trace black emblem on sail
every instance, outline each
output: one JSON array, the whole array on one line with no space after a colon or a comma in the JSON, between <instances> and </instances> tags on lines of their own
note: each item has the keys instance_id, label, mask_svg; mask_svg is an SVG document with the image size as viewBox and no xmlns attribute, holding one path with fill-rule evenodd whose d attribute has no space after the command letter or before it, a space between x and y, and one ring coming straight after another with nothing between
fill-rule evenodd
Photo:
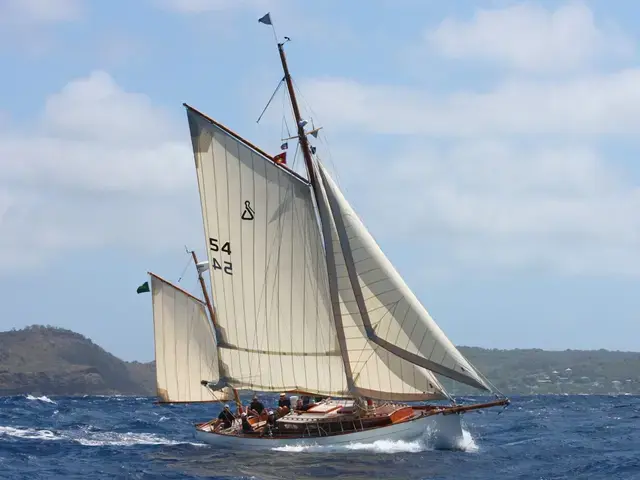
<instances>
[{"instance_id":1,"label":"black emblem on sail","mask_svg":"<svg viewBox=\"0 0 640 480\"><path fill-rule=\"evenodd\" d=\"M245 208L241 216L242 220L254 220L254 213L255 213L250 204L250 201L245 201Z\"/></svg>"}]
</instances>

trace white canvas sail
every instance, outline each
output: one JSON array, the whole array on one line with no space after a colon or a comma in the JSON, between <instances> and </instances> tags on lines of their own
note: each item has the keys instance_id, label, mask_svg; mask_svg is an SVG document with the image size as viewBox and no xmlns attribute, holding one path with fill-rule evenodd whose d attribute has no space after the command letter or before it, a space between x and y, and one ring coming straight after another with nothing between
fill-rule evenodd
<instances>
[{"instance_id":1,"label":"white canvas sail","mask_svg":"<svg viewBox=\"0 0 640 480\"><path fill-rule=\"evenodd\" d=\"M207 244L212 293L218 323L223 380L233 387L265 391L304 391L329 395L348 395L346 378L330 308L324 252L308 183L287 170L275 164L266 155L227 129L189 107L187 111L193 146Z\"/></svg>"},{"instance_id":2,"label":"white canvas sail","mask_svg":"<svg viewBox=\"0 0 640 480\"><path fill-rule=\"evenodd\" d=\"M336 323L338 336L346 372L350 382L350 390L358 395L372 398L409 401L414 400L440 399L447 398L446 392L433 373L383 348L368 338L362 321L356 312L346 310L345 306L352 297L353 293L348 286L348 273L344 256L341 249L339 237L329 204L326 190L320 182L318 200L318 206L324 234L330 291L334 306L333 312Z\"/></svg>"},{"instance_id":3,"label":"white canvas sail","mask_svg":"<svg viewBox=\"0 0 640 480\"><path fill-rule=\"evenodd\" d=\"M473 367L454 346L430 316L383 253L324 168L319 164L321 180L326 193L338 238L333 238L334 261L336 265L340 300L340 312L345 338L350 339L359 334L365 340L407 361L466 384L485 390L490 389ZM370 377L374 372L367 371Z\"/></svg>"},{"instance_id":4,"label":"white canvas sail","mask_svg":"<svg viewBox=\"0 0 640 480\"><path fill-rule=\"evenodd\" d=\"M232 398L232 392L227 388L211 393L201 385L201 380L217 382L219 375L216 341L211 323L207 316L204 304L198 299L154 274L150 273L153 311L157 388L157 395L163 402L189 402L225 400Z\"/></svg>"}]
</instances>

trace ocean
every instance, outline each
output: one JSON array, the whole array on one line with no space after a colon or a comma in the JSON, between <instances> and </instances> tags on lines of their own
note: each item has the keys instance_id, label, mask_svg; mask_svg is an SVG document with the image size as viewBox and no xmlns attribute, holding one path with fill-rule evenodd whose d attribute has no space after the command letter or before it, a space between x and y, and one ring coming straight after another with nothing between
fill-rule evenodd
<instances>
[{"instance_id":1,"label":"ocean","mask_svg":"<svg viewBox=\"0 0 640 480\"><path fill-rule=\"evenodd\" d=\"M353 444L343 448L289 448L271 451L235 451L210 447L196 442L192 433L192 423L211 418L219 412L219 405L211 404L156 406L153 398L116 396L54 397L26 395L0 398L0 479L42 479L317 479L536 479L640 479L640 396L532 396L512 397L512 405L505 410L500 408L465 414L465 437L461 451L440 451L432 449L427 441L405 442L380 441L370 444ZM276 401L273 396L263 396L265 403ZM485 400L478 397L466 400Z\"/></svg>"}]
</instances>

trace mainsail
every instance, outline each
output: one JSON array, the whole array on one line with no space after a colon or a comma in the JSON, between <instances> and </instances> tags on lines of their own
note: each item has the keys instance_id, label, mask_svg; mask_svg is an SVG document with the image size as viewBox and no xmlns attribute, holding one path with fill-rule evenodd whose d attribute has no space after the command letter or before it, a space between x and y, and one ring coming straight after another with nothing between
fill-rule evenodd
<instances>
[{"instance_id":1,"label":"mainsail","mask_svg":"<svg viewBox=\"0 0 640 480\"><path fill-rule=\"evenodd\" d=\"M447 394L433 372L439 373L485 390L486 384L441 331L384 256L322 166L318 164L319 195L308 182L287 169L275 164L269 156L226 128L187 106L208 250L209 271L216 312L221 384L262 391L296 391L338 396L361 396L392 400L413 400L447 398Z\"/></svg>"},{"instance_id":2,"label":"mainsail","mask_svg":"<svg viewBox=\"0 0 640 480\"><path fill-rule=\"evenodd\" d=\"M219 369L216 341L211 323L206 314L204 304L198 299L155 274L150 273L154 324L157 394L162 402L176 402L221 401L233 398L233 392L228 387L213 393L202 387L201 379L217 380Z\"/></svg>"},{"instance_id":3,"label":"mainsail","mask_svg":"<svg viewBox=\"0 0 640 480\"><path fill-rule=\"evenodd\" d=\"M222 378L232 387L266 391L304 391L329 395L349 394L329 301L324 253L309 185L306 181L277 165L268 157L219 124L188 108L188 117L196 165L207 246L212 293L219 329L219 344Z\"/></svg>"}]
</instances>

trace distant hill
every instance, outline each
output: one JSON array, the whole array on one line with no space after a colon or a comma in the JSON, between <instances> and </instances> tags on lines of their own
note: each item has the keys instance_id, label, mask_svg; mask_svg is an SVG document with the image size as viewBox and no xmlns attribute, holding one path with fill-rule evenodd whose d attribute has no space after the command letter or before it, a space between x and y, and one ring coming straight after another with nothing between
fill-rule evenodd
<instances>
[{"instance_id":1,"label":"distant hill","mask_svg":"<svg viewBox=\"0 0 640 480\"><path fill-rule=\"evenodd\" d=\"M5 332L0 332L0 395L10 395L27 393L40 394L74 395L79 394L110 394L155 395L155 367L154 363L125 362L112 355L82 335L69 330L46 326L32 326L24 329Z\"/></svg>"},{"instance_id":2,"label":"distant hill","mask_svg":"<svg viewBox=\"0 0 640 480\"><path fill-rule=\"evenodd\" d=\"M84 336L66 329L46 326L32 326L21 330L0 332L0 395L27 394L65 395L98 394L155 395L155 363L124 362L106 351ZM546 351L538 349L501 350L461 346L460 350L483 374L505 394L584 393L600 394L619 393L640 394L640 353L599 350L595 351L568 350L562 351ZM452 395L465 395L479 392L446 379L441 380Z\"/></svg>"},{"instance_id":3,"label":"distant hill","mask_svg":"<svg viewBox=\"0 0 640 480\"><path fill-rule=\"evenodd\" d=\"M504 393L517 394L543 394L547 393L590 394L614 394L623 393L640 394L640 353L602 350L577 350L549 351L538 349L517 349L503 350L461 346L460 350L490 381ZM474 390L446 383L452 394L467 394Z\"/></svg>"}]
</instances>

